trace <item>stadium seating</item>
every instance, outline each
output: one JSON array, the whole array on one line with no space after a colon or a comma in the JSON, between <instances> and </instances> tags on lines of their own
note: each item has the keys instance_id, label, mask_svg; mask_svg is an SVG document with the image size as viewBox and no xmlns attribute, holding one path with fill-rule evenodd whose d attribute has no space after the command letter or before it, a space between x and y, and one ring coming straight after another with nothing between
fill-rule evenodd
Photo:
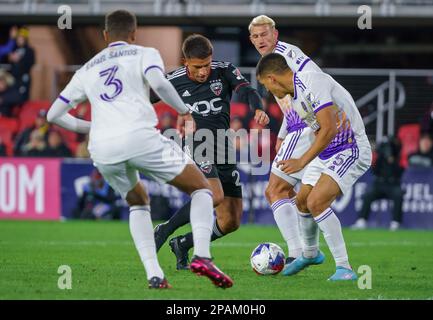
<instances>
[{"instance_id":1,"label":"stadium seating","mask_svg":"<svg viewBox=\"0 0 433 320\"><path fill-rule=\"evenodd\" d=\"M19 125L18 120L11 118L0 117L0 137L2 141L5 145L6 147L6 151L8 156L12 156L13 154L13 139L16 134L18 130Z\"/></svg>"},{"instance_id":2,"label":"stadium seating","mask_svg":"<svg viewBox=\"0 0 433 320\"><path fill-rule=\"evenodd\" d=\"M230 111L231 117L235 117L237 116L242 118L246 117L249 111L249 109L247 105L243 103L236 102L232 102L231 105Z\"/></svg>"},{"instance_id":3,"label":"stadium seating","mask_svg":"<svg viewBox=\"0 0 433 320\"><path fill-rule=\"evenodd\" d=\"M28 102L24 103L19 114L19 131L21 131L26 128L31 126L34 124L34 120L41 109L48 110L51 104L49 101L26 101Z\"/></svg>"},{"instance_id":4,"label":"stadium seating","mask_svg":"<svg viewBox=\"0 0 433 320\"><path fill-rule=\"evenodd\" d=\"M419 143L420 135L420 124L409 124L400 126L398 133L398 137L402 144L401 157L400 163L405 169L408 164L408 156L412 153L417 151Z\"/></svg>"}]
</instances>

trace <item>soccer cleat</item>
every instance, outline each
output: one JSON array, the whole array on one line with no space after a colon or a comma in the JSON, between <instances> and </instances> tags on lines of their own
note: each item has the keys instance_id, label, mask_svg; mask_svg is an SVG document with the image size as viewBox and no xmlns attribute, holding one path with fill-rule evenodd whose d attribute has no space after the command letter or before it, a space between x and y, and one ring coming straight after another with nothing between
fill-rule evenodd
<instances>
[{"instance_id":1,"label":"soccer cleat","mask_svg":"<svg viewBox=\"0 0 433 320\"><path fill-rule=\"evenodd\" d=\"M193 256L190 266L191 271L201 276L205 276L209 278L214 284L216 286L224 289L232 287L233 283L232 279L226 275L213 264L212 259L208 258L204 258L196 256Z\"/></svg>"},{"instance_id":2,"label":"soccer cleat","mask_svg":"<svg viewBox=\"0 0 433 320\"><path fill-rule=\"evenodd\" d=\"M164 227L166 223L160 223L162 224L158 224L154 229L154 235L156 247L156 251L158 252L163 245L167 240L170 235L164 231Z\"/></svg>"},{"instance_id":3,"label":"soccer cleat","mask_svg":"<svg viewBox=\"0 0 433 320\"><path fill-rule=\"evenodd\" d=\"M336 268L336 272L327 280L330 281L342 281L353 280L357 280L358 278L354 271L350 269L339 266L339 267Z\"/></svg>"},{"instance_id":4,"label":"soccer cleat","mask_svg":"<svg viewBox=\"0 0 433 320\"><path fill-rule=\"evenodd\" d=\"M163 289L172 288L172 287L168 282L166 279L167 278L162 279L158 277L155 276L148 280L148 285L149 289Z\"/></svg>"},{"instance_id":5,"label":"soccer cleat","mask_svg":"<svg viewBox=\"0 0 433 320\"><path fill-rule=\"evenodd\" d=\"M181 236L173 238L172 238L169 243L172 252L175 254L176 258L176 269L179 270L189 270L188 259L188 250L184 249L180 244L180 239L183 237Z\"/></svg>"},{"instance_id":6,"label":"soccer cleat","mask_svg":"<svg viewBox=\"0 0 433 320\"><path fill-rule=\"evenodd\" d=\"M294 257L287 257L285 260L285 265L290 263L294 261L296 258Z\"/></svg>"},{"instance_id":7,"label":"soccer cleat","mask_svg":"<svg viewBox=\"0 0 433 320\"><path fill-rule=\"evenodd\" d=\"M290 263L285 265L283 270L282 271L282 275L289 276L296 274L304 269L310 265L318 265L323 263L325 259L324 255L320 250L315 258L306 258L302 255L294 260L294 261Z\"/></svg>"}]
</instances>

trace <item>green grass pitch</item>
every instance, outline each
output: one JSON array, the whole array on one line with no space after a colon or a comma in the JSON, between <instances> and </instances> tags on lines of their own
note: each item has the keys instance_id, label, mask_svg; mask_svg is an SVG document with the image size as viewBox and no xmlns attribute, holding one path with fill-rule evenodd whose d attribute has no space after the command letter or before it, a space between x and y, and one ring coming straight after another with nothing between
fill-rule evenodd
<instances>
[{"instance_id":1,"label":"green grass pitch","mask_svg":"<svg viewBox=\"0 0 433 320\"><path fill-rule=\"evenodd\" d=\"M174 257L165 243L159 254L160 262L173 289L167 290L149 290L142 265L129 234L128 224L124 222L88 222L84 221L50 222L6 221L0 221L0 299L211 299L283 299L433 299L433 232L423 231L401 231L392 233L386 230L343 231L354 271L361 265L369 265L372 271L372 289L358 289L357 282L331 283L325 280L334 272L334 263L322 237L320 246L327 258L323 265L311 267L295 276L258 276L251 269L249 262L250 253L258 243L268 241L277 243L287 250L277 228L272 226L244 225L236 232L212 243L212 253L218 266L232 277L235 283L232 288L225 290L214 287L208 279L197 276L188 271L176 271ZM59 275L57 271L60 265L69 265L72 270L72 290L60 290L57 285Z\"/></svg>"}]
</instances>

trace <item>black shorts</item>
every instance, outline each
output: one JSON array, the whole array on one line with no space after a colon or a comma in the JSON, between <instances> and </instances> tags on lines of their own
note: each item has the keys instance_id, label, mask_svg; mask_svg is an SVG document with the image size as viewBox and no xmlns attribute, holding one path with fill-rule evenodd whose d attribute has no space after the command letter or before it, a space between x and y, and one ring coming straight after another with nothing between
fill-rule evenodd
<instances>
[{"instance_id":1,"label":"black shorts","mask_svg":"<svg viewBox=\"0 0 433 320\"><path fill-rule=\"evenodd\" d=\"M235 164L217 164L217 165L205 163L197 164L197 165L201 170L206 177L207 178L216 178L220 179L224 194L224 196L236 198L242 198L242 188L240 182L240 174Z\"/></svg>"}]
</instances>

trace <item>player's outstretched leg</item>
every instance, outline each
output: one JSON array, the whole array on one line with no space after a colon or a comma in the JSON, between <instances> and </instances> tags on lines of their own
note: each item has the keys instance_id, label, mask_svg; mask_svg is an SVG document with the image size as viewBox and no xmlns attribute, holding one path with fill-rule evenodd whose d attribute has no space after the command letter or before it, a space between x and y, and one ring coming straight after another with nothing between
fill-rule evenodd
<instances>
[{"instance_id":1,"label":"player's outstretched leg","mask_svg":"<svg viewBox=\"0 0 433 320\"><path fill-rule=\"evenodd\" d=\"M293 186L275 174L271 173L265 193L267 200L270 205L273 212L274 218L283 237L287 244L288 252L286 260L286 264L290 263L296 258L300 256L302 252L302 241L299 228L298 215L298 210L295 203L296 194L293 189Z\"/></svg>"},{"instance_id":2,"label":"player's outstretched leg","mask_svg":"<svg viewBox=\"0 0 433 320\"><path fill-rule=\"evenodd\" d=\"M334 281L349 280L356 280L357 276L350 266L345 243L343 236L340 222L333 210L329 206L336 198L340 193L340 188L336 182L331 177L326 174L322 174L318 182L309 195L307 201L307 205L315 220L323 234L325 240L331 252L336 264L336 272L328 280Z\"/></svg>"},{"instance_id":3,"label":"player's outstretched leg","mask_svg":"<svg viewBox=\"0 0 433 320\"><path fill-rule=\"evenodd\" d=\"M324 254L319 249L319 229L317 224L314 220L312 215L308 211L306 200L312 188L310 185L302 185L297 195L296 199L299 216L299 222L300 232L302 236L303 244L303 251L301 255L294 260L287 263L281 273L286 276L290 276L296 274L311 265L316 265L324 263L325 258Z\"/></svg>"},{"instance_id":4,"label":"player's outstretched leg","mask_svg":"<svg viewBox=\"0 0 433 320\"><path fill-rule=\"evenodd\" d=\"M149 198L143 186L138 182L134 188L126 194L126 200L130 206L129 225L131 234L140 257L144 265L147 275L149 289L160 289L171 288L164 276L164 274L158 262L154 239L153 236L152 224L150 212Z\"/></svg>"},{"instance_id":5,"label":"player's outstretched leg","mask_svg":"<svg viewBox=\"0 0 433 320\"><path fill-rule=\"evenodd\" d=\"M171 234L175 232L179 228L186 224L190 222L190 215L191 201L188 201L177 211L174 214L169 220L163 223L159 224L155 227L154 232L156 247L157 253L163 245L167 240Z\"/></svg>"},{"instance_id":6,"label":"player's outstretched leg","mask_svg":"<svg viewBox=\"0 0 433 320\"><path fill-rule=\"evenodd\" d=\"M185 167L182 173L169 183L175 186L191 195L191 207L190 220L192 229L194 250L194 267L190 267L192 272L208 277L214 284L220 287L227 288L233 284L232 280L220 270L212 263L210 251L210 240L212 231L213 217L213 201L209 183L204 176L195 165L190 164Z\"/></svg>"}]
</instances>

